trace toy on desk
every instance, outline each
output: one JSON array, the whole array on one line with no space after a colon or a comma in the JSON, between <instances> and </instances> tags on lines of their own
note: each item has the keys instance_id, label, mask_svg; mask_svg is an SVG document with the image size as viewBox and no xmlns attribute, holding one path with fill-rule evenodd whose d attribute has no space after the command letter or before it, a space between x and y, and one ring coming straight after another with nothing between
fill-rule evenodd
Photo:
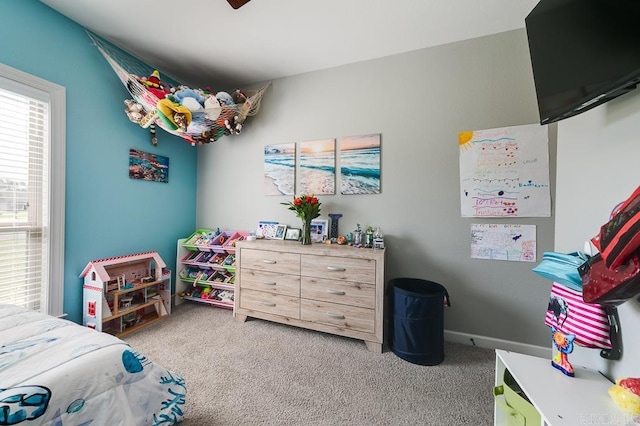
<instances>
[{"instance_id":1,"label":"toy on desk","mask_svg":"<svg viewBox=\"0 0 640 426\"><path fill-rule=\"evenodd\" d=\"M640 415L640 378L627 378L616 380L616 384L609 389L608 392L611 397L618 406L629 413L636 415Z\"/></svg>"},{"instance_id":2,"label":"toy on desk","mask_svg":"<svg viewBox=\"0 0 640 426\"><path fill-rule=\"evenodd\" d=\"M384 237L382 232L378 226L374 234L373 241L373 248L376 249L384 249Z\"/></svg>"},{"instance_id":3,"label":"toy on desk","mask_svg":"<svg viewBox=\"0 0 640 426\"><path fill-rule=\"evenodd\" d=\"M573 353L574 345L575 335L571 334L565 334L553 327L551 327L552 333L552 341L557 351L550 364L555 368L559 370L564 374L570 377L574 377L574 370L572 365L568 359L568 354Z\"/></svg>"},{"instance_id":4,"label":"toy on desk","mask_svg":"<svg viewBox=\"0 0 640 426\"><path fill-rule=\"evenodd\" d=\"M552 314L553 322L547 324L551 327L552 342L556 352L551 362L551 365L566 375L572 377L574 376L574 369L568 359L568 354L573 351L574 345L575 335L566 333L561 330L569 315L569 307L566 300L552 296L549 301L547 311Z\"/></svg>"}]
</instances>

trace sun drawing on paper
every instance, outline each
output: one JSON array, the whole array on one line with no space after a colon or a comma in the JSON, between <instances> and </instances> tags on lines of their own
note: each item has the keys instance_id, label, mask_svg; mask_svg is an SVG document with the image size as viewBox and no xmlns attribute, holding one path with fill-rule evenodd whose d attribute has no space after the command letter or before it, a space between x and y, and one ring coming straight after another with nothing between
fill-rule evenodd
<instances>
[{"instance_id":1,"label":"sun drawing on paper","mask_svg":"<svg viewBox=\"0 0 640 426\"><path fill-rule=\"evenodd\" d=\"M474 132L472 131L462 131L464 132L459 132L459 147L461 150L465 150L470 149L473 145L472 139L473 139Z\"/></svg>"}]
</instances>

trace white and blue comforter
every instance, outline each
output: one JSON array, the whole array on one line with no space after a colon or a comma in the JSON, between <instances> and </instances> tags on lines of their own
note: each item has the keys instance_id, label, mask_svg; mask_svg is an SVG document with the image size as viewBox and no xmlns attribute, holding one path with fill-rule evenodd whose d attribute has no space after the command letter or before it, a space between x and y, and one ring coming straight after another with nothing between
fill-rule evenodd
<instances>
[{"instance_id":1,"label":"white and blue comforter","mask_svg":"<svg viewBox=\"0 0 640 426\"><path fill-rule=\"evenodd\" d=\"M0 304L0 425L32 426L36 425L59 426L102 425L117 426L174 424L182 420L187 386L182 377L157 365L135 351L126 343L116 337L81 326L72 322L10 305Z\"/></svg>"}]
</instances>

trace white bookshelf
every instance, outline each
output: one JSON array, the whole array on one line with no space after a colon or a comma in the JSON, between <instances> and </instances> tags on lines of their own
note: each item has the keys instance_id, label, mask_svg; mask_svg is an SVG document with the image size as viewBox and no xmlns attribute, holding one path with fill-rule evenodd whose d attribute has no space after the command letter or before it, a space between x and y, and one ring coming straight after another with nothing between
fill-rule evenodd
<instances>
[{"instance_id":1,"label":"white bookshelf","mask_svg":"<svg viewBox=\"0 0 640 426\"><path fill-rule=\"evenodd\" d=\"M496 370L495 382L496 386L502 385L505 368L509 371L536 409L542 415L541 426L581 425L637 425L632 415L619 408L608 394L608 390L613 384L604 375L594 370L574 365L575 377L570 377L551 366L551 360L502 350L496 350ZM494 425L507 425L507 418L498 406L494 403Z\"/></svg>"}]
</instances>

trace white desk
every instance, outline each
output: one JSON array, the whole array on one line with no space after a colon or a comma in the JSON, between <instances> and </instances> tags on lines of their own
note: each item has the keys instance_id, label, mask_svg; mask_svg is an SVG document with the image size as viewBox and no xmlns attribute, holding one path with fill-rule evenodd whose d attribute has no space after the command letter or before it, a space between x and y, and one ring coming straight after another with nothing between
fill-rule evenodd
<instances>
[{"instance_id":1,"label":"white desk","mask_svg":"<svg viewBox=\"0 0 640 426\"><path fill-rule=\"evenodd\" d=\"M502 385L506 367L542 417L542 426L583 425L639 425L634 420L634 416L619 408L608 394L608 390L613 384L599 372L574 365L575 377L569 377L551 366L551 360L502 350L496 350L496 386ZM495 403L494 412L494 425L506 425L506 417Z\"/></svg>"}]
</instances>

